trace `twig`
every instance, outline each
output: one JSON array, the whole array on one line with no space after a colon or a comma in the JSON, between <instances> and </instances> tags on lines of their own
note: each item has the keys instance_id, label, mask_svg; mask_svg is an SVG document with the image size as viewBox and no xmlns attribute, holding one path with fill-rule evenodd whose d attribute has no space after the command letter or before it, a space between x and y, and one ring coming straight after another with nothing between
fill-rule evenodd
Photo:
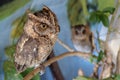
<instances>
[{"instance_id":1,"label":"twig","mask_svg":"<svg viewBox=\"0 0 120 80\"><path fill-rule=\"evenodd\" d=\"M67 52L65 53L64 53L58 56L52 58L42 64L45 68L46 67L59 60L65 58L63 57L74 56L86 57L90 57L92 55L90 54L78 52ZM23 80L29 80L34 76L41 71L41 67L38 67L32 71L25 76Z\"/></svg>"},{"instance_id":2,"label":"twig","mask_svg":"<svg viewBox=\"0 0 120 80\"><path fill-rule=\"evenodd\" d=\"M57 41L58 43L68 50L68 51L73 52L74 50L64 43L58 38Z\"/></svg>"}]
</instances>

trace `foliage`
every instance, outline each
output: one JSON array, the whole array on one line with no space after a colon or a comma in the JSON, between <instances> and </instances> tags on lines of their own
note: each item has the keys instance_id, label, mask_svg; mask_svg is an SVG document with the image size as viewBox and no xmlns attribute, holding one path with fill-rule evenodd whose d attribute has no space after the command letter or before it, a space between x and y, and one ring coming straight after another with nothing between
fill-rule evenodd
<instances>
[{"instance_id":1,"label":"foliage","mask_svg":"<svg viewBox=\"0 0 120 80\"><path fill-rule=\"evenodd\" d=\"M98 0L98 10L102 10L101 11L106 8L109 7L115 7L115 0Z\"/></svg>"},{"instance_id":2,"label":"foliage","mask_svg":"<svg viewBox=\"0 0 120 80\"><path fill-rule=\"evenodd\" d=\"M27 75L27 74L33 70L33 68L27 68L29 69L25 69L27 70L21 73L21 74L23 77ZM39 72L38 74L34 76L31 80L40 80L40 77Z\"/></svg>"},{"instance_id":3,"label":"foliage","mask_svg":"<svg viewBox=\"0 0 120 80\"><path fill-rule=\"evenodd\" d=\"M86 24L86 16L88 15L87 6L86 7L87 3L86 5L86 0L81 0L83 1L79 0L69 0L68 3L68 13L69 19L71 23L72 26L78 24Z\"/></svg>"},{"instance_id":4,"label":"foliage","mask_svg":"<svg viewBox=\"0 0 120 80\"><path fill-rule=\"evenodd\" d=\"M92 55L94 56L91 56L89 61L92 63L94 62L99 63L105 56L105 54L101 49L98 55L99 56Z\"/></svg>"},{"instance_id":5,"label":"foliage","mask_svg":"<svg viewBox=\"0 0 120 80\"><path fill-rule=\"evenodd\" d=\"M99 62L103 59L104 55L105 55L103 51L101 50L99 53L97 60L97 62Z\"/></svg>"},{"instance_id":6,"label":"foliage","mask_svg":"<svg viewBox=\"0 0 120 80\"><path fill-rule=\"evenodd\" d=\"M103 80L120 80L120 74L116 74L118 75L112 75L112 77L110 77Z\"/></svg>"},{"instance_id":7,"label":"foliage","mask_svg":"<svg viewBox=\"0 0 120 80\"><path fill-rule=\"evenodd\" d=\"M108 27L109 25L109 19L108 18L110 14L114 14L113 13L115 9L116 8L110 7L108 7L106 8L101 11L98 10L96 11L91 12L89 20L90 21L93 23L97 23L95 22L99 23L101 21L102 22L104 26Z\"/></svg>"},{"instance_id":8,"label":"foliage","mask_svg":"<svg viewBox=\"0 0 120 80\"><path fill-rule=\"evenodd\" d=\"M4 19L5 18L13 13L17 10L22 7L30 1L31 0L14 0L11 2L6 4L1 7L0 8L0 12L1 10L0 15L0 20Z\"/></svg>"},{"instance_id":9,"label":"foliage","mask_svg":"<svg viewBox=\"0 0 120 80\"><path fill-rule=\"evenodd\" d=\"M8 60L4 62L4 70L5 78L4 76L5 80L22 80L23 79L22 75L18 74L17 73L15 69L14 63L10 61L8 61Z\"/></svg>"},{"instance_id":10,"label":"foliage","mask_svg":"<svg viewBox=\"0 0 120 80\"><path fill-rule=\"evenodd\" d=\"M12 45L7 47L6 46L5 51L6 55L11 62L13 62L13 56L15 52L15 45Z\"/></svg>"},{"instance_id":11,"label":"foliage","mask_svg":"<svg viewBox=\"0 0 120 80\"><path fill-rule=\"evenodd\" d=\"M108 13L113 14L115 10L115 8L113 7L108 7L104 9L103 8L103 13Z\"/></svg>"},{"instance_id":12,"label":"foliage","mask_svg":"<svg viewBox=\"0 0 120 80\"><path fill-rule=\"evenodd\" d=\"M115 80L120 80L120 74L118 74L117 76L116 74Z\"/></svg>"},{"instance_id":13,"label":"foliage","mask_svg":"<svg viewBox=\"0 0 120 80\"><path fill-rule=\"evenodd\" d=\"M17 37L18 39L21 34L22 34L23 30L23 27L25 22L27 18L27 14L25 12L25 14L18 18L12 23L13 29L11 33L11 38L16 39Z\"/></svg>"},{"instance_id":14,"label":"foliage","mask_svg":"<svg viewBox=\"0 0 120 80\"><path fill-rule=\"evenodd\" d=\"M88 0L69 0L68 3L68 14L71 25L81 24L96 23L102 22L104 26L108 27L109 25L109 20L108 18L111 13L112 15L115 9L114 6L115 2L114 0L110 0L104 1L106 0L99 0L97 1L91 0L95 2L94 4L98 4L98 8L96 9L98 10L92 9L92 10L91 14L90 11L89 6L93 7L93 6L96 7L97 7L97 6L91 5L89 5Z\"/></svg>"}]
</instances>

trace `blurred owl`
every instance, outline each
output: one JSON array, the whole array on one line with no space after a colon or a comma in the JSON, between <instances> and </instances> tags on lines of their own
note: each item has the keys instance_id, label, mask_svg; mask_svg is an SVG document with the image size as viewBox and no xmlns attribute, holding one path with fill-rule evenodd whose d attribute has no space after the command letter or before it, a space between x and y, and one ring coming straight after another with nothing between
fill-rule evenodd
<instances>
[{"instance_id":1,"label":"blurred owl","mask_svg":"<svg viewBox=\"0 0 120 80\"><path fill-rule=\"evenodd\" d=\"M92 53L94 48L93 38L93 34L92 33L87 25L76 25L72 27L72 38L73 44L76 50L82 52L88 53Z\"/></svg>"},{"instance_id":2,"label":"blurred owl","mask_svg":"<svg viewBox=\"0 0 120 80\"><path fill-rule=\"evenodd\" d=\"M58 34L60 30L56 16L48 7L44 6L43 9L37 12L33 13L28 13L28 19L25 24L23 33L18 41L17 45L16 46L16 51L14 57L15 66L18 72L22 72L23 71L27 68L37 66L35 65L39 65L45 61L46 59L50 54L56 41Z\"/></svg>"}]
</instances>

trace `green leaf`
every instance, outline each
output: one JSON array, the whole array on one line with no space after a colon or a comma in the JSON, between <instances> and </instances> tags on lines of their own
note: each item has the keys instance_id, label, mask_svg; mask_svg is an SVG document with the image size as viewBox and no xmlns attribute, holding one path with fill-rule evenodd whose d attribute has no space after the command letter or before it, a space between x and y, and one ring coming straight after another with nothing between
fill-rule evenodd
<instances>
[{"instance_id":1,"label":"green leaf","mask_svg":"<svg viewBox=\"0 0 120 80\"><path fill-rule=\"evenodd\" d=\"M24 24L27 19L27 17L26 12L25 14L15 20L12 24L14 26L12 31L11 34L11 38L16 39L14 38L19 38L23 31Z\"/></svg>"},{"instance_id":2,"label":"green leaf","mask_svg":"<svg viewBox=\"0 0 120 80\"><path fill-rule=\"evenodd\" d=\"M78 0L78 1L81 5L82 6L83 14L86 16L88 16L88 10L86 4L87 6L87 0Z\"/></svg>"},{"instance_id":3,"label":"green leaf","mask_svg":"<svg viewBox=\"0 0 120 80\"><path fill-rule=\"evenodd\" d=\"M5 52L9 59L12 60L13 60L13 55L15 52L15 45L10 45L12 46L9 46L5 48Z\"/></svg>"},{"instance_id":4,"label":"green leaf","mask_svg":"<svg viewBox=\"0 0 120 80\"><path fill-rule=\"evenodd\" d=\"M120 74L116 76L115 80L120 80Z\"/></svg>"},{"instance_id":5,"label":"green leaf","mask_svg":"<svg viewBox=\"0 0 120 80\"><path fill-rule=\"evenodd\" d=\"M1 20L7 17L8 16L9 16L13 13L18 9L22 7L30 1L31 0L13 0L13 1L9 3L4 5L1 7L0 8L0 20Z\"/></svg>"},{"instance_id":6,"label":"green leaf","mask_svg":"<svg viewBox=\"0 0 120 80\"><path fill-rule=\"evenodd\" d=\"M24 77L30 72L34 69L33 68L29 68L27 69L23 72L20 74ZM34 76L31 80L40 80L40 77L39 72L38 74Z\"/></svg>"},{"instance_id":7,"label":"green leaf","mask_svg":"<svg viewBox=\"0 0 120 80\"><path fill-rule=\"evenodd\" d=\"M71 25L84 24L88 23L87 22L88 16L88 12L86 6L86 1L74 0L69 0L68 3L68 16L70 20Z\"/></svg>"},{"instance_id":8,"label":"green leaf","mask_svg":"<svg viewBox=\"0 0 120 80\"><path fill-rule=\"evenodd\" d=\"M4 79L7 80L22 80L23 78L19 73L18 75L15 69L14 63L10 61L5 61L3 65L4 69Z\"/></svg>"},{"instance_id":9,"label":"green leaf","mask_svg":"<svg viewBox=\"0 0 120 80\"><path fill-rule=\"evenodd\" d=\"M90 16L89 20L91 23L95 23L100 21L99 16L96 12L92 12Z\"/></svg>"},{"instance_id":10,"label":"green leaf","mask_svg":"<svg viewBox=\"0 0 120 80\"><path fill-rule=\"evenodd\" d=\"M104 56L104 52L101 50L99 53L97 60L97 62L100 62L103 58Z\"/></svg>"},{"instance_id":11,"label":"green leaf","mask_svg":"<svg viewBox=\"0 0 120 80\"><path fill-rule=\"evenodd\" d=\"M104 9L103 8L103 12L107 13L105 12L107 12L111 14L113 14L115 10L116 9L112 7L108 7Z\"/></svg>"},{"instance_id":12,"label":"green leaf","mask_svg":"<svg viewBox=\"0 0 120 80\"><path fill-rule=\"evenodd\" d=\"M98 0L98 10L102 10L101 11L106 8L109 7L115 7L115 0Z\"/></svg>"},{"instance_id":13,"label":"green leaf","mask_svg":"<svg viewBox=\"0 0 120 80\"><path fill-rule=\"evenodd\" d=\"M4 62L4 66L5 80L21 80L22 80L25 75L26 75L34 69L30 68L29 68L25 70L25 71L20 74L17 74L14 64L12 61L8 61L8 60ZM38 74L34 76L31 80L40 80L40 77L39 72ZM11 78L12 78L13 79L11 79Z\"/></svg>"},{"instance_id":14,"label":"green leaf","mask_svg":"<svg viewBox=\"0 0 120 80\"><path fill-rule=\"evenodd\" d=\"M109 20L107 15L103 14L99 16L100 18L100 19L105 27L109 27Z\"/></svg>"},{"instance_id":15,"label":"green leaf","mask_svg":"<svg viewBox=\"0 0 120 80\"><path fill-rule=\"evenodd\" d=\"M89 61L92 63L97 61L97 57L94 55L90 57Z\"/></svg>"}]
</instances>

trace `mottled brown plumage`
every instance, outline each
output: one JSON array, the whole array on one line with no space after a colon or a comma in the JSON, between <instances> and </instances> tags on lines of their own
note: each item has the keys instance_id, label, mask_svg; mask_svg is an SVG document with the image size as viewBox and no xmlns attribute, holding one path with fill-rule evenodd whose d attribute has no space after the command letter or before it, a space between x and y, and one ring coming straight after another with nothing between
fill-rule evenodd
<instances>
[{"instance_id":1,"label":"mottled brown plumage","mask_svg":"<svg viewBox=\"0 0 120 80\"><path fill-rule=\"evenodd\" d=\"M21 72L25 70L26 68L33 67L36 65L39 65L46 60L46 59L50 54L56 41L59 31L60 31L57 19L55 15L48 7L44 6L42 10L34 13L30 13L28 14L28 18L27 22L26 22L24 27L24 31L19 40L18 41L17 45L16 46L16 50L14 58L15 58L15 66L18 72Z\"/></svg>"},{"instance_id":2,"label":"mottled brown plumage","mask_svg":"<svg viewBox=\"0 0 120 80\"><path fill-rule=\"evenodd\" d=\"M94 49L93 36L92 32L90 31L89 26L85 25L76 25L72 27L72 38L73 44L77 51L85 52L88 53L92 53L93 49Z\"/></svg>"}]
</instances>

